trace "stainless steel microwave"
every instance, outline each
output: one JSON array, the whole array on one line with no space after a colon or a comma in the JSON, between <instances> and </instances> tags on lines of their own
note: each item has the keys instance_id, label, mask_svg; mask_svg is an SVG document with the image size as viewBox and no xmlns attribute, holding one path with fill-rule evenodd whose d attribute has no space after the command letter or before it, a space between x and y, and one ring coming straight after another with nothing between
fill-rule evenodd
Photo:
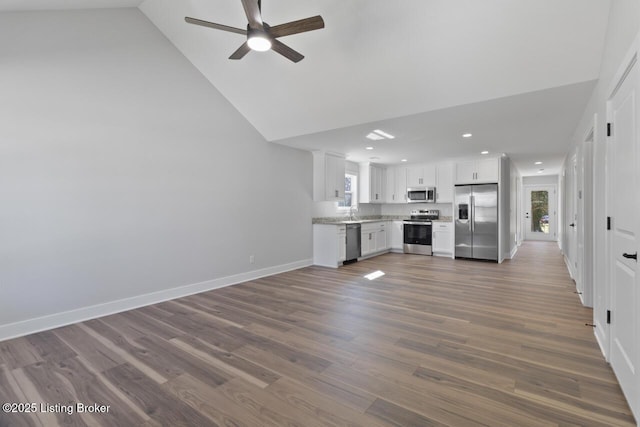
<instances>
[{"instance_id":1,"label":"stainless steel microwave","mask_svg":"<svg viewBox=\"0 0 640 427\"><path fill-rule=\"evenodd\" d=\"M407 199L408 203L435 203L436 199L436 191L435 187L416 187L412 188L407 188Z\"/></svg>"}]
</instances>

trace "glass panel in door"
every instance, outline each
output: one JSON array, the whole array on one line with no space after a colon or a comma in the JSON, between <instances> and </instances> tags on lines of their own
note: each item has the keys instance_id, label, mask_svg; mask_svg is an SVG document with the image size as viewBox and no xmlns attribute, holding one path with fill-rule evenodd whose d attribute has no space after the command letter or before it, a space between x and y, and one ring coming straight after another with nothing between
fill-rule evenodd
<instances>
[{"instance_id":1,"label":"glass panel in door","mask_svg":"<svg viewBox=\"0 0 640 427\"><path fill-rule=\"evenodd\" d=\"M557 202L556 187L552 185L538 185L534 186L527 186L523 195L525 207L523 220L525 236L525 240L542 240L553 241L557 240L556 224L557 220L556 210Z\"/></svg>"},{"instance_id":2,"label":"glass panel in door","mask_svg":"<svg viewBox=\"0 0 640 427\"><path fill-rule=\"evenodd\" d=\"M549 192L545 190L541 191L531 191L531 232L549 234Z\"/></svg>"}]
</instances>

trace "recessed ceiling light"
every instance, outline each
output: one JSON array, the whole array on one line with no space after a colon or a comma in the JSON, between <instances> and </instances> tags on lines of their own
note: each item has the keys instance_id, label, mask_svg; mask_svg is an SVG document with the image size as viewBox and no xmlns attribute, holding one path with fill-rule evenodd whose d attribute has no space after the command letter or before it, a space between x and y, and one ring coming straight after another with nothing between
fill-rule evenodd
<instances>
[{"instance_id":1,"label":"recessed ceiling light","mask_svg":"<svg viewBox=\"0 0 640 427\"><path fill-rule=\"evenodd\" d=\"M538 161L537 161L533 164L538 165L540 165L544 162Z\"/></svg>"},{"instance_id":2,"label":"recessed ceiling light","mask_svg":"<svg viewBox=\"0 0 640 427\"><path fill-rule=\"evenodd\" d=\"M383 137L389 139L393 139L396 137L383 131L378 129L377 129L372 132L374 132Z\"/></svg>"},{"instance_id":3,"label":"recessed ceiling light","mask_svg":"<svg viewBox=\"0 0 640 427\"><path fill-rule=\"evenodd\" d=\"M384 137L376 133L371 132L365 137L371 140L380 140L384 139Z\"/></svg>"},{"instance_id":4,"label":"recessed ceiling light","mask_svg":"<svg viewBox=\"0 0 640 427\"><path fill-rule=\"evenodd\" d=\"M482 151L481 154L484 155L489 154L489 151Z\"/></svg>"},{"instance_id":5,"label":"recessed ceiling light","mask_svg":"<svg viewBox=\"0 0 640 427\"><path fill-rule=\"evenodd\" d=\"M536 172L540 174L541 173L545 170L544 169L540 169Z\"/></svg>"},{"instance_id":6,"label":"recessed ceiling light","mask_svg":"<svg viewBox=\"0 0 640 427\"><path fill-rule=\"evenodd\" d=\"M401 159L401 162L407 162L407 159Z\"/></svg>"},{"instance_id":7,"label":"recessed ceiling light","mask_svg":"<svg viewBox=\"0 0 640 427\"><path fill-rule=\"evenodd\" d=\"M464 138L468 138L472 137L472 134L470 133L466 133L461 136Z\"/></svg>"},{"instance_id":8,"label":"recessed ceiling light","mask_svg":"<svg viewBox=\"0 0 640 427\"><path fill-rule=\"evenodd\" d=\"M367 150L372 150L375 148L371 146L368 146L364 148Z\"/></svg>"}]
</instances>

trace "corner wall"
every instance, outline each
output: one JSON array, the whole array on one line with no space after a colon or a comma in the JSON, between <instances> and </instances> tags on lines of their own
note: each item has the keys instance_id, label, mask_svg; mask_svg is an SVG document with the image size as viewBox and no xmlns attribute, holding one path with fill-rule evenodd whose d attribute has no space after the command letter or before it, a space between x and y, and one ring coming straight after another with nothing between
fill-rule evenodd
<instances>
[{"instance_id":1,"label":"corner wall","mask_svg":"<svg viewBox=\"0 0 640 427\"><path fill-rule=\"evenodd\" d=\"M76 11L0 13L0 39L11 42L0 45L0 233L0 340L78 320L312 263L311 216L312 154L267 142L179 52L138 9L105 9ZM255 264L249 264L249 255L255 255Z\"/></svg>"}]
</instances>

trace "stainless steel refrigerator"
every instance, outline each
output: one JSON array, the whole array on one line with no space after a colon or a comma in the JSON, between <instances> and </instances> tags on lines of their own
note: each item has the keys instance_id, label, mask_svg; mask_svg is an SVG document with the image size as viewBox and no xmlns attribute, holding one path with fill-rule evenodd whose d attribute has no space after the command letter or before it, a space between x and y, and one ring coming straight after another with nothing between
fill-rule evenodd
<instances>
[{"instance_id":1,"label":"stainless steel refrigerator","mask_svg":"<svg viewBox=\"0 0 640 427\"><path fill-rule=\"evenodd\" d=\"M475 184L473 185L460 185L455 187L455 257L498 261L498 189L497 184Z\"/></svg>"}]
</instances>

